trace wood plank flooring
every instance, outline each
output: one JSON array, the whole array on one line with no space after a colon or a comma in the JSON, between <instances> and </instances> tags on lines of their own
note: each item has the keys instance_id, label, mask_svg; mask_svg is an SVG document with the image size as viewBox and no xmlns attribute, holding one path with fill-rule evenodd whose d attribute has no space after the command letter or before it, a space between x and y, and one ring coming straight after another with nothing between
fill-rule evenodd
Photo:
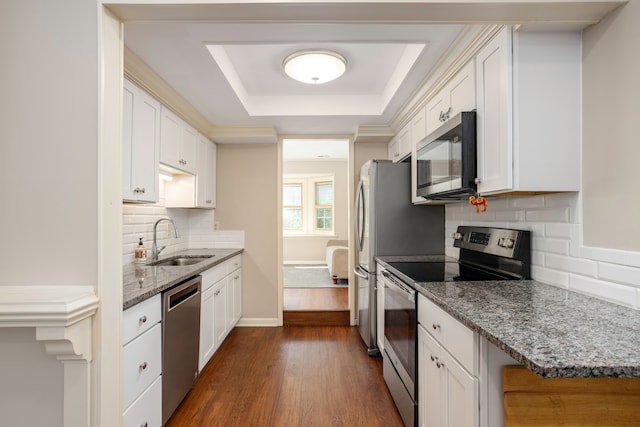
<instances>
[{"instance_id":1,"label":"wood plank flooring","mask_svg":"<svg viewBox=\"0 0 640 427\"><path fill-rule=\"evenodd\" d=\"M368 357L356 327L278 327L274 328L235 328L202 372L196 384L165 427L254 426L302 426L387 427L404 426L382 377L382 359Z\"/></svg>"}]
</instances>

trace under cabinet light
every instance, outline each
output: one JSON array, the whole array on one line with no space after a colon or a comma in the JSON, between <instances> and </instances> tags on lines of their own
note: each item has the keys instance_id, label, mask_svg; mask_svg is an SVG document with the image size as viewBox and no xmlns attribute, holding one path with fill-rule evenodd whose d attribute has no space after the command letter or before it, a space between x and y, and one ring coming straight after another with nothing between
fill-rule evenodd
<instances>
[{"instance_id":1,"label":"under cabinet light","mask_svg":"<svg viewBox=\"0 0 640 427\"><path fill-rule=\"evenodd\" d=\"M160 171L159 174L159 178L162 180L169 181L173 181L173 176L163 171Z\"/></svg>"}]
</instances>

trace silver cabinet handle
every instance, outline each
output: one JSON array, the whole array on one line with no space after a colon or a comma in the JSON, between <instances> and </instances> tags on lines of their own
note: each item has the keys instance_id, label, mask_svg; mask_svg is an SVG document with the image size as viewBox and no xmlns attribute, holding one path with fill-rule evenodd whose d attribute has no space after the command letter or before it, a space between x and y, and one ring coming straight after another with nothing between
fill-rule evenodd
<instances>
[{"instance_id":1,"label":"silver cabinet handle","mask_svg":"<svg viewBox=\"0 0 640 427\"><path fill-rule=\"evenodd\" d=\"M146 361L142 362L139 366L139 370L141 371L144 371L147 367L148 366Z\"/></svg>"},{"instance_id":2,"label":"silver cabinet handle","mask_svg":"<svg viewBox=\"0 0 640 427\"><path fill-rule=\"evenodd\" d=\"M144 194L145 194L146 189L144 188L145 187L141 188L141 193Z\"/></svg>"},{"instance_id":3,"label":"silver cabinet handle","mask_svg":"<svg viewBox=\"0 0 640 427\"><path fill-rule=\"evenodd\" d=\"M140 317L139 322L141 324L143 324L147 322L147 320L148 320L146 315L142 315L144 316Z\"/></svg>"},{"instance_id":4,"label":"silver cabinet handle","mask_svg":"<svg viewBox=\"0 0 640 427\"><path fill-rule=\"evenodd\" d=\"M214 296L218 296L220 294L221 290L216 290L218 291L214 292Z\"/></svg>"},{"instance_id":5,"label":"silver cabinet handle","mask_svg":"<svg viewBox=\"0 0 640 427\"><path fill-rule=\"evenodd\" d=\"M441 328L440 324L434 323L433 322L432 327L435 331L436 330L440 328Z\"/></svg>"},{"instance_id":6,"label":"silver cabinet handle","mask_svg":"<svg viewBox=\"0 0 640 427\"><path fill-rule=\"evenodd\" d=\"M445 364L436 359L436 364L437 368L443 367Z\"/></svg>"},{"instance_id":7,"label":"silver cabinet handle","mask_svg":"<svg viewBox=\"0 0 640 427\"><path fill-rule=\"evenodd\" d=\"M234 279L235 280L239 279L239 276L235 276Z\"/></svg>"},{"instance_id":8,"label":"silver cabinet handle","mask_svg":"<svg viewBox=\"0 0 640 427\"><path fill-rule=\"evenodd\" d=\"M430 357L431 361L435 361L437 359L432 355L430 355Z\"/></svg>"},{"instance_id":9,"label":"silver cabinet handle","mask_svg":"<svg viewBox=\"0 0 640 427\"><path fill-rule=\"evenodd\" d=\"M144 423L139 426L141 427L148 427L148 422L145 421Z\"/></svg>"},{"instance_id":10,"label":"silver cabinet handle","mask_svg":"<svg viewBox=\"0 0 640 427\"><path fill-rule=\"evenodd\" d=\"M212 202L212 200L207 200L205 201L207 204L211 204Z\"/></svg>"}]
</instances>

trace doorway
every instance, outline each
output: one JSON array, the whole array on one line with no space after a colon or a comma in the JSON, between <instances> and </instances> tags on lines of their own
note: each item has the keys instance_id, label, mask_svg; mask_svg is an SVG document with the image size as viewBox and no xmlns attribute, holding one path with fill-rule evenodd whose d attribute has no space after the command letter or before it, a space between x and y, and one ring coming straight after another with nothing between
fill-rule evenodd
<instances>
[{"instance_id":1,"label":"doorway","mask_svg":"<svg viewBox=\"0 0 640 427\"><path fill-rule=\"evenodd\" d=\"M282 247L283 325L349 325L349 199L349 139L283 139L282 146Z\"/></svg>"}]
</instances>

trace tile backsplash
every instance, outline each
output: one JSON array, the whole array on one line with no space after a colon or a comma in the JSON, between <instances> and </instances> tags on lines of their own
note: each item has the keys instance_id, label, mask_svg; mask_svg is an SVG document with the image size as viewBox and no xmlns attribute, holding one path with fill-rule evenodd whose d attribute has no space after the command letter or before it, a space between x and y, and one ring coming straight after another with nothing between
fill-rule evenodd
<instances>
[{"instance_id":1,"label":"tile backsplash","mask_svg":"<svg viewBox=\"0 0 640 427\"><path fill-rule=\"evenodd\" d=\"M486 213L476 213L475 208L465 203L454 203L446 205L446 251L448 255L457 257L458 249L453 247L452 236L458 225L472 225L502 227L530 230L532 234L532 276L535 280L590 295L622 305L640 309L640 254L631 252L605 249L584 247L581 242L581 207L578 193L555 194L521 197L502 197L488 198L489 205Z\"/></svg>"},{"instance_id":2,"label":"tile backsplash","mask_svg":"<svg viewBox=\"0 0 640 427\"><path fill-rule=\"evenodd\" d=\"M172 225L166 220L158 224L157 233L157 247L167 246L162 252L161 256L192 248L244 248L244 231L214 231L215 210L168 208L164 207L164 194L162 183L160 189L160 201L156 204L123 204L123 264L134 262L134 251L141 237L148 252L148 259L150 259L153 239L153 226L158 219L165 217L173 219L177 226L180 237L175 239Z\"/></svg>"}]
</instances>

